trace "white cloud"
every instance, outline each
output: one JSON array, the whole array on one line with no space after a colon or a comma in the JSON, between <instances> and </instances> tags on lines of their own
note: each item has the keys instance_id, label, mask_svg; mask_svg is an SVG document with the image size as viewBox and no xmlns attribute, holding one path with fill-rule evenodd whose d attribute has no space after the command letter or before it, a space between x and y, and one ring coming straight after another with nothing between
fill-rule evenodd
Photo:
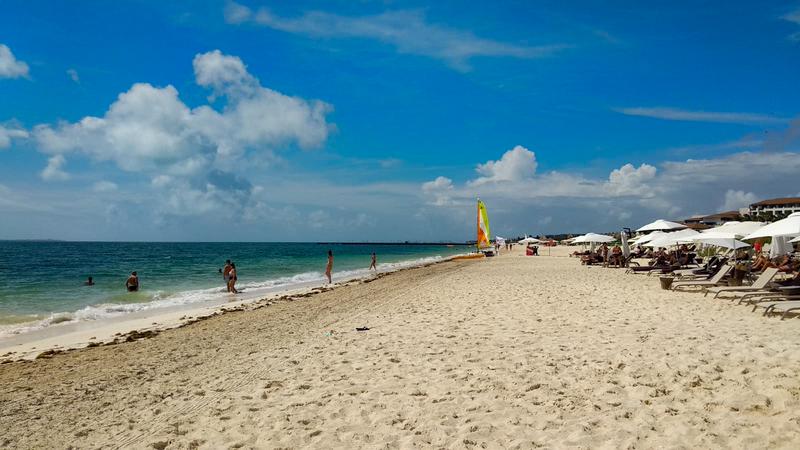
<instances>
[{"instance_id":1,"label":"white cloud","mask_svg":"<svg viewBox=\"0 0 800 450\"><path fill-rule=\"evenodd\" d=\"M800 8L797 9L792 11L782 16L782 19L786 20L795 24L800 25Z\"/></svg>"},{"instance_id":2,"label":"white cloud","mask_svg":"<svg viewBox=\"0 0 800 450\"><path fill-rule=\"evenodd\" d=\"M500 159L496 161L490 160L483 164L478 164L476 171L482 176L473 181L472 184L478 185L495 182L511 182L529 179L534 176L538 164L536 160L535 153L522 146L518 145L512 149L504 153Z\"/></svg>"},{"instance_id":3,"label":"white cloud","mask_svg":"<svg viewBox=\"0 0 800 450\"><path fill-rule=\"evenodd\" d=\"M28 77L29 73L29 66L24 62L16 59L16 58L8 46L0 43L0 78L11 78Z\"/></svg>"},{"instance_id":4,"label":"white cloud","mask_svg":"<svg viewBox=\"0 0 800 450\"><path fill-rule=\"evenodd\" d=\"M255 12L242 5L230 2L225 10L227 23L238 24L250 22L286 32L324 38L358 38L373 39L393 46L401 53L420 55L438 59L459 70L468 70L470 58L482 56L525 58L535 58L547 56L565 48L565 45L552 45L532 46L518 45L477 37L473 33L429 23L421 11L392 11L370 16L350 17L318 11L308 12L297 18L287 18L278 16L263 8Z\"/></svg>"},{"instance_id":5,"label":"white cloud","mask_svg":"<svg viewBox=\"0 0 800 450\"><path fill-rule=\"evenodd\" d=\"M66 162L65 156L58 154L60 155L55 155L49 158L47 165L40 174L41 178L46 181L61 181L69 179L69 175L64 171L62 169Z\"/></svg>"},{"instance_id":6,"label":"white cloud","mask_svg":"<svg viewBox=\"0 0 800 450\"><path fill-rule=\"evenodd\" d=\"M79 74L78 73L75 69L71 68L66 71L66 72L69 78L74 82L79 84L80 82Z\"/></svg>"},{"instance_id":7,"label":"white cloud","mask_svg":"<svg viewBox=\"0 0 800 450\"><path fill-rule=\"evenodd\" d=\"M665 107L630 107L613 109L617 112L627 115L653 118L665 120L722 123L759 124L786 124L790 119L761 114L751 113L726 112L694 111Z\"/></svg>"},{"instance_id":8,"label":"white cloud","mask_svg":"<svg viewBox=\"0 0 800 450\"><path fill-rule=\"evenodd\" d=\"M214 51L196 56L194 63L198 84L212 88L216 95L226 95L227 103L221 112L204 105L193 109L184 104L173 86L158 88L146 83L136 83L112 104L103 117L88 116L75 123L61 123L55 126L39 125L33 131L40 148L49 153L79 152L99 161L112 161L126 171L152 170L160 167L175 173L196 173L214 168L229 169L249 151L268 155L273 149L293 143L307 149L326 141L329 131L326 115L331 109L328 104L288 96L261 86L256 78L249 74L239 59Z\"/></svg>"},{"instance_id":9,"label":"white cloud","mask_svg":"<svg viewBox=\"0 0 800 450\"><path fill-rule=\"evenodd\" d=\"M740 190L729 190L725 191L724 202L719 209L721 211L737 211L741 208L746 207L760 200L758 196L751 192L747 192Z\"/></svg>"},{"instance_id":10,"label":"white cloud","mask_svg":"<svg viewBox=\"0 0 800 450\"><path fill-rule=\"evenodd\" d=\"M98 192L113 192L118 189L118 185L114 182L108 181L102 180L104 181L99 181L94 183L92 187L93 191Z\"/></svg>"},{"instance_id":11,"label":"white cloud","mask_svg":"<svg viewBox=\"0 0 800 450\"><path fill-rule=\"evenodd\" d=\"M618 195L648 196L652 195L652 191L647 188L648 183L656 177L657 169L653 166L643 163L637 168L629 163L610 172L607 188L611 194Z\"/></svg>"},{"instance_id":12,"label":"white cloud","mask_svg":"<svg viewBox=\"0 0 800 450\"><path fill-rule=\"evenodd\" d=\"M20 127L13 125L6 125L0 124L0 150L3 150L9 148L13 139L25 139L29 137L28 131Z\"/></svg>"},{"instance_id":13,"label":"white cloud","mask_svg":"<svg viewBox=\"0 0 800 450\"><path fill-rule=\"evenodd\" d=\"M422 189L426 196L429 197L429 204L437 206L443 206L451 203L451 194L454 188L452 180L446 177L440 176L433 180L422 184Z\"/></svg>"}]
</instances>

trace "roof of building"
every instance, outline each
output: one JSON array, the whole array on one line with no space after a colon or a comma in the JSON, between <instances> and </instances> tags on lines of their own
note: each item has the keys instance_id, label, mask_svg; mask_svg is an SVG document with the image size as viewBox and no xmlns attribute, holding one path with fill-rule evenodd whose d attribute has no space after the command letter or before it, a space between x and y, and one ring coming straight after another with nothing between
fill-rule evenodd
<instances>
[{"instance_id":1,"label":"roof of building","mask_svg":"<svg viewBox=\"0 0 800 450\"><path fill-rule=\"evenodd\" d=\"M787 198L779 198L764 200L750 205L751 207L758 206L780 206L794 204L800 204L800 197L791 197Z\"/></svg>"}]
</instances>

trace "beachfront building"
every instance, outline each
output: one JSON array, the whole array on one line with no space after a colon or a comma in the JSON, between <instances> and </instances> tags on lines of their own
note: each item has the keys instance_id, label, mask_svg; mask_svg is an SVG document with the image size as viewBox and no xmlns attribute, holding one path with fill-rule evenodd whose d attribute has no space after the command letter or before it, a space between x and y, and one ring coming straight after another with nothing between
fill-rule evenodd
<instances>
[{"instance_id":1,"label":"beachfront building","mask_svg":"<svg viewBox=\"0 0 800 450\"><path fill-rule=\"evenodd\" d=\"M785 217L794 212L800 212L800 197L790 197L788 198L778 198L761 201L750 205L749 208L743 209L743 213L753 219L772 220Z\"/></svg>"}]
</instances>

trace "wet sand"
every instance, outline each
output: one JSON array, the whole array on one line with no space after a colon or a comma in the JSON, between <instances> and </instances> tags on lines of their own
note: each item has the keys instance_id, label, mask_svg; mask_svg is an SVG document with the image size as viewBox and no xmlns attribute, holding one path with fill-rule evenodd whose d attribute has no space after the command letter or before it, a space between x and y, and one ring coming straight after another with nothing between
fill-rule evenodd
<instances>
[{"instance_id":1,"label":"wet sand","mask_svg":"<svg viewBox=\"0 0 800 450\"><path fill-rule=\"evenodd\" d=\"M800 436L800 321L764 317L730 301L659 290L657 278L626 275L620 270L580 266L576 259L564 257L524 257L518 253L477 261L449 262L394 273L370 282L361 282L293 300L279 300L260 308L229 312L148 337L132 335L129 342L83 349L36 360L0 365L0 445L23 448L112 447L161 448L373 448L442 447L446 448L621 447L696 447L797 448ZM565 255L568 249L556 248L552 255Z\"/></svg>"}]
</instances>

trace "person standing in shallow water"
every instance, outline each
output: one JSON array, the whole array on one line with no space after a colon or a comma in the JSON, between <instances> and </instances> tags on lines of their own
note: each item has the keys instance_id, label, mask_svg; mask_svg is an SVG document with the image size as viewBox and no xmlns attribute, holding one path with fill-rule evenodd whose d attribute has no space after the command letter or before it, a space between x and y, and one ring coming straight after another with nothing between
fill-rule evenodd
<instances>
[{"instance_id":1,"label":"person standing in shallow water","mask_svg":"<svg viewBox=\"0 0 800 450\"><path fill-rule=\"evenodd\" d=\"M138 276L136 271L133 271L129 277L126 281L126 288L128 292L135 292L139 290L139 281Z\"/></svg>"},{"instance_id":2,"label":"person standing in shallow water","mask_svg":"<svg viewBox=\"0 0 800 450\"><path fill-rule=\"evenodd\" d=\"M228 291L235 294L239 293L235 287L235 285L238 279L237 275L237 271L236 267L234 263L230 263L230 269L228 277Z\"/></svg>"},{"instance_id":3,"label":"person standing in shallow water","mask_svg":"<svg viewBox=\"0 0 800 450\"><path fill-rule=\"evenodd\" d=\"M333 254L331 250L328 250L328 258L325 273L326 276L329 284L332 283L332 271L334 259Z\"/></svg>"},{"instance_id":4,"label":"person standing in shallow water","mask_svg":"<svg viewBox=\"0 0 800 450\"><path fill-rule=\"evenodd\" d=\"M375 269L373 270L377 271L376 262L376 254L373 252L371 255L371 264L369 268L371 270Z\"/></svg>"}]
</instances>

